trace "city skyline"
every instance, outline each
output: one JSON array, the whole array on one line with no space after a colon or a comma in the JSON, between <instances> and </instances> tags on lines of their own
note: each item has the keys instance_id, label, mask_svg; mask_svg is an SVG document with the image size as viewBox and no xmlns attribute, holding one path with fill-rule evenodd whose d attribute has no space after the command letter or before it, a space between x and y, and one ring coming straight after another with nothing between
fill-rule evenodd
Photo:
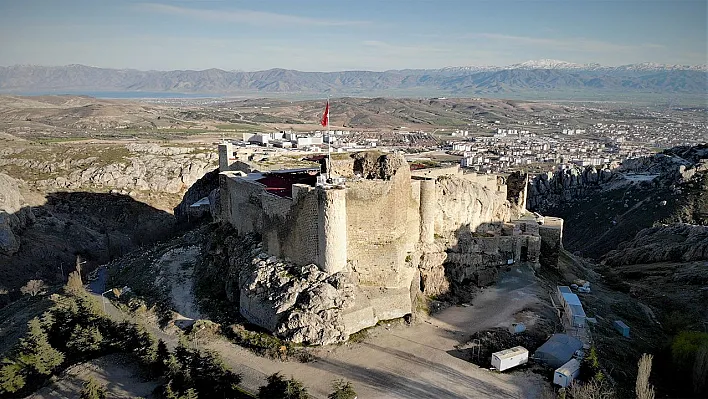
<instances>
[{"instance_id":1,"label":"city skyline","mask_svg":"<svg viewBox=\"0 0 708 399\"><path fill-rule=\"evenodd\" d=\"M193 0L162 2L119 1L113 2L74 0L59 3L42 0L17 2L2 0L0 4L0 35L10 39L0 42L0 65L30 64L45 65L81 64L109 68L127 68L143 70L208 69L255 71L276 68L317 71L413 69L452 66L508 65L534 59L555 59L577 63L596 63L614 65L648 62L697 65L706 63L706 1L623 1L619 2L587 1L566 2L548 1L517 2L457 1L324 2L244 1Z\"/></svg>"}]
</instances>

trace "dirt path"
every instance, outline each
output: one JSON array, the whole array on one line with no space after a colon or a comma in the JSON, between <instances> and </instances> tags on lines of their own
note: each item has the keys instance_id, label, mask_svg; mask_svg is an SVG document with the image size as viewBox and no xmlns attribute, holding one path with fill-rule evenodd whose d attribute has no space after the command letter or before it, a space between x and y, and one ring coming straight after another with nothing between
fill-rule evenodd
<instances>
[{"instance_id":1,"label":"dirt path","mask_svg":"<svg viewBox=\"0 0 708 399\"><path fill-rule=\"evenodd\" d=\"M77 398L85 382L92 378L98 383L106 388L106 398L149 397L160 384L156 381L145 381L140 377L141 371L138 364L125 355L114 354L105 356L83 363L78 364L70 367L60 375L58 380L43 388L28 397L28 399Z\"/></svg>"},{"instance_id":2,"label":"dirt path","mask_svg":"<svg viewBox=\"0 0 708 399\"><path fill-rule=\"evenodd\" d=\"M528 372L494 373L451 355L457 344L464 343L472 332L509 324L514 321L514 315L537 302L539 289L530 270L513 271L504 276L498 285L487 289L474 300L471 307L454 307L409 326L403 325L382 326L375 329L364 342L325 347L316 352L317 360L311 363L281 362L265 359L223 340L208 343L207 347L221 353L224 359L235 371L243 374L243 387L255 392L269 374L279 372L303 381L311 394L317 398L324 398L331 390L331 381L341 378L351 381L361 398L531 398L539 396L546 382L539 375Z\"/></svg>"},{"instance_id":3,"label":"dirt path","mask_svg":"<svg viewBox=\"0 0 708 399\"><path fill-rule=\"evenodd\" d=\"M453 355L456 345L466 342L472 332L510 324L515 315L538 301L539 288L530 270L515 269L503 275L498 285L486 289L467 307L453 307L408 326L403 323L376 327L363 342L324 347L314 350L316 360L310 363L282 362L261 357L222 338L199 345L201 349L213 350L219 353L229 367L243 377L242 388L254 393L264 384L267 376L277 372L301 380L314 398L325 398L331 391L331 385L334 380L343 378L352 382L360 398L533 398L539 396L547 384L541 376L527 371L519 371L501 374L482 369ZM193 262L200 253L197 247L188 247L169 250L157 261L163 277L170 281L173 303L183 322L190 322L200 317L192 292L192 278Z\"/></svg>"},{"instance_id":4,"label":"dirt path","mask_svg":"<svg viewBox=\"0 0 708 399\"><path fill-rule=\"evenodd\" d=\"M199 246L190 246L188 247L171 249L163 254L159 260L157 265L161 273L161 277L171 285L171 296L175 314L175 324L179 327L183 328L190 325L202 317L195 302L193 291L193 278L194 266L200 253Z\"/></svg>"}]
</instances>

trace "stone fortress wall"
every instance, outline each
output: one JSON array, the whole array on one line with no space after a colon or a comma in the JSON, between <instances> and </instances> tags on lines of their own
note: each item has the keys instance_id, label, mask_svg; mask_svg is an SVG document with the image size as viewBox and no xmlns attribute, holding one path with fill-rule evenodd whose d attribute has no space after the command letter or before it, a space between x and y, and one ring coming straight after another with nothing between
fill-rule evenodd
<instances>
[{"instance_id":1,"label":"stone fortress wall","mask_svg":"<svg viewBox=\"0 0 708 399\"><path fill-rule=\"evenodd\" d=\"M461 173L460 166L412 171L402 155L364 152L341 158L340 154L331 163L333 174L346 178L345 186L312 186L305 184L293 184L291 197L273 195L258 179L258 175L223 170L220 177L222 218L232 224L239 234L257 233L262 237L263 252L294 266L315 265L327 275L343 275L352 291L328 320L336 319L341 324L340 333L326 335L335 340L384 320L401 317L411 313L417 293L436 294L446 292L451 282L475 282L481 285L493 283L501 266L523 261L538 266L542 237L536 216L521 218L526 210L509 202L506 182L494 176ZM251 292L245 286L241 286L241 313L251 321L287 337L290 330L300 331L289 335L302 337L306 328L303 315L292 316L297 304L292 304L288 311L276 311L283 306L270 298L275 296ZM548 240L557 240L552 234L546 234ZM547 246L557 248L559 240Z\"/></svg>"}]
</instances>

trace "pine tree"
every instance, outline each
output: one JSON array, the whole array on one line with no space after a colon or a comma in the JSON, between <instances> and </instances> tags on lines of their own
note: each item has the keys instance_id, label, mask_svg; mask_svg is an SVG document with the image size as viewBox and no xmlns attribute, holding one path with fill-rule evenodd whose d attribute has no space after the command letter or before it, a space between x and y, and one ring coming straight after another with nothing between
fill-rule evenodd
<instances>
[{"instance_id":1,"label":"pine tree","mask_svg":"<svg viewBox=\"0 0 708 399\"><path fill-rule=\"evenodd\" d=\"M99 350L103 341L103 337L98 328L94 326L86 327L77 324L74 328L66 345L71 350L78 353L87 352L94 352Z\"/></svg>"},{"instance_id":2,"label":"pine tree","mask_svg":"<svg viewBox=\"0 0 708 399\"><path fill-rule=\"evenodd\" d=\"M305 399L310 398L302 383L292 378L286 380L280 373L276 373L267 377L267 385L259 387L258 399Z\"/></svg>"},{"instance_id":3,"label":"pine tree","mask_svg":"<svg viewBox=\"0 0 708 399\"><path fill-rule=\"evenodd\" d=\"M351 382L339 379L341 380L334 381L333 386L334 391L328 395L328 399L356 399L357 395L353 388Z\"/></svg>"},{"instance_id":4,"label":"pine tree","mask_svg":"<svg viewBox=\"0 0 708 399\"><path fill-rule=\"evenodd\" d=\"M106 392L105 388L96 382L93 378L89 378L89 379L84 385L81 391L80 395L80 399L106 399Z\"/></svg>"},{"instance_id":5,"label":"pine tree","mask_svg":"<svg viewBox=\"0 0 708 399\"><path fill-rule=\"evenodd\" d=\"M46 332L42 328L38 318L34 318L28 324L29 330L26 336L19 340L16 358L18 362L31 371L40 375L49 375L58 366L64 361L64 355L49 344Z\"/></svg>"},{"instance_id":6,"label":"pine tree","mask_svg":"<svg viewBox=\"0 0 708 399\"><path fill-rule=\"evenodd\" d=\"M166 399L198 399L198 392L194 388L190 388L185 391L181 396L178 391L175 390L172 386L173 381L170 380L166 386L165 384L164 391L164 395Z\"/></svg>"},{"instance_id":7,"label":"pine tree","mask_svg":"<svg viewBox=\"0 0 708 399\"><path fill-rule=\"evenodd\" d=\"M5 393L12 393L24 387L26 382L25 377L22 372L23 368L21 364L12 361L8 359L4 359L0 368L0 394Z\"/></svg>"}]
</instances>

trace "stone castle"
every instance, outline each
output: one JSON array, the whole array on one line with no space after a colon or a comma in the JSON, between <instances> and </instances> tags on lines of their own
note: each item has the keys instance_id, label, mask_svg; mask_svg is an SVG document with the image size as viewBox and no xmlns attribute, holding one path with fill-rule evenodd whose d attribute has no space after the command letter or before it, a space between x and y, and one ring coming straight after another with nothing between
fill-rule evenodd
<instances>
[{"instance_id":1,"label":"stone castle","mask_svg":"<svg viewBox=\"0 0 708 399\"><path fill-rule=\"evenodd\" d=\"M294 341L319 345L344 340L350 334L385 320L403 317L414 312L418 295L436 295L446 293L452 284L488 285L494 282L499 271L511 264L526 263L532 266L554 265L561 244L562 220L543 217L526 212L526 176L515 176L513 181L494 176L462 173L460 166L413 170L402 155L373 152L338 154L329 162L324 157L321 167L247 173L233 169L239 167L233 158L233 147L227 143L220 145L220 218L232 225L240 236L256 234L263 242L238 270L239 312L250 321ZM327 182L322 175L338 177Z\"/></svg>"}]
</instances>

